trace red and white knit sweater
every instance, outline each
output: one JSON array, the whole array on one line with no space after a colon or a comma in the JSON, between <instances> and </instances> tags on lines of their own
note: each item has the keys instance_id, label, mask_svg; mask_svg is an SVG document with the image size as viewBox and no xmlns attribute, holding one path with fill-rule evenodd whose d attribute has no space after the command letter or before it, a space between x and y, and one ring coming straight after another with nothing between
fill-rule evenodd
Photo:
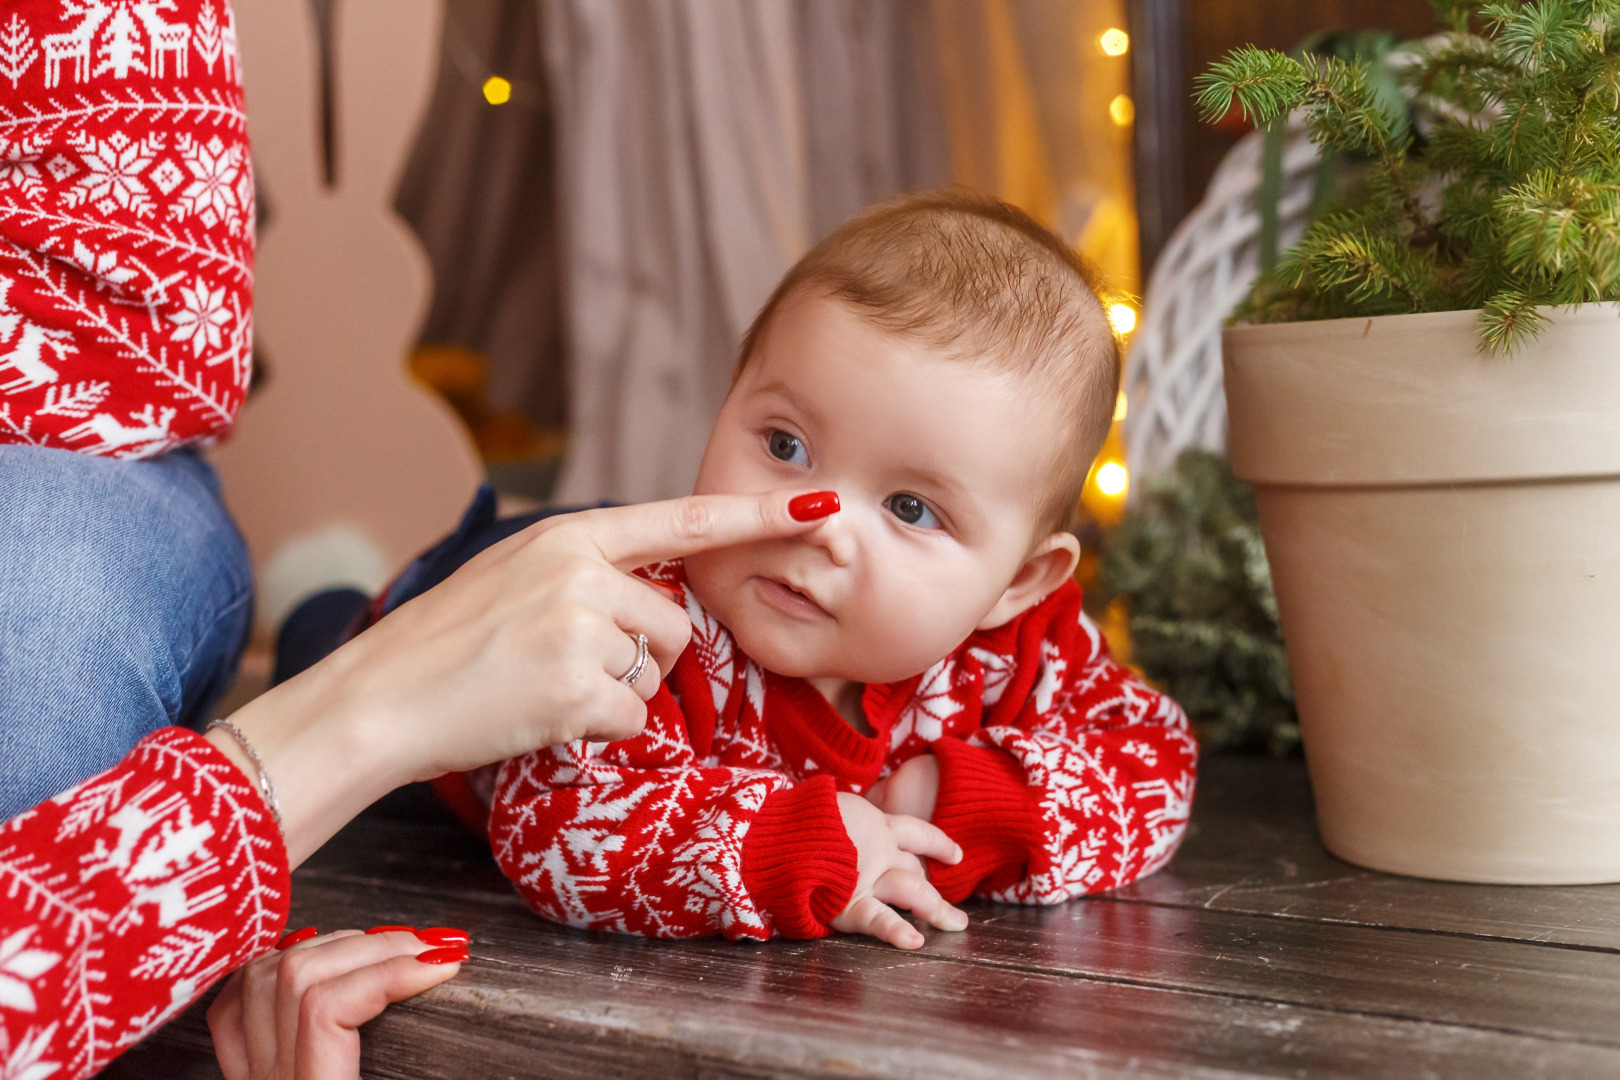
<instances>
[{"instance_id":1,"label":"red and white knit sweater","mask_svg":"<svg viewBox=\"0 0 1620 1080\"><path fill-rule=\"evenodd\" d=\"M723 934L729 938L820 937L844 908L856 882L856 856L835 803L837 791L862 792L917 753L938 757L941 781L933 821L962 846L965 856L959 866L932 865L929 877L949 901L976 894L1014 903L1050 903L1127 884L1166 863L1184 833L1194 787L1196 746L1181 708L1115 663L1072 581L1004 627L975 633L953 653L914 679L865 688L863 705L873 737L852 729L807 682L766 672L748 658L687 589L681 565L651 567L647 575L683 588L694 640L650 703L645 731L637 738L605 744L575 742L510 760L498 776L489 834L501 867L539 915L573 926L671 938Z\"/></svg>"},{"instance_id":2,"label":"red and white knit sweater","mask_svg":"<svg viewBox=\"0 0 1620 1080\"><path fill-rule=\"evenodd\" d=\"M233 14L225 0L9 0L0 7L0 441L127 458L145 458L228 429L244 397L250 373L254 199Z\"/></svg>"},{"instance_id":3,"label":"red and white knit sweater","mask_svg":"<svg viewBox=\"0 0 1620 1080\"><path fill-rule=\"evenodd\" d=\"M289 872L283 840L262 801L238 768L204 738L172 727L148 736L117 766L0 826L0 1076L22 1080L73 1080L90 1075L199 997L212 982L273 945L288 915Z\"/></svg>"}]
</instances>

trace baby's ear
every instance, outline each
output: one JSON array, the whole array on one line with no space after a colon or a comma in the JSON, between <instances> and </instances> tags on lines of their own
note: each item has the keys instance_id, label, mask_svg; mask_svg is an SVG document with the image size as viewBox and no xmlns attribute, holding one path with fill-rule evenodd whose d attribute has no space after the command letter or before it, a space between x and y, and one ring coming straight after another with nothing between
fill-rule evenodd
<instances>
[{"instance_id":1,"label":"baby's ear","mask_svg":"<svg viewBox=\"0 0 1620 1080\"><path fill-rule=\"evenodd\" d=\"M1065 531L1051 534L1031 552L991 611L978 624L977 629L984 630L1002 625L1042 600L1073 574L1080 555L1080 541L1071 533Z\"/></svg>"}]
</instances>

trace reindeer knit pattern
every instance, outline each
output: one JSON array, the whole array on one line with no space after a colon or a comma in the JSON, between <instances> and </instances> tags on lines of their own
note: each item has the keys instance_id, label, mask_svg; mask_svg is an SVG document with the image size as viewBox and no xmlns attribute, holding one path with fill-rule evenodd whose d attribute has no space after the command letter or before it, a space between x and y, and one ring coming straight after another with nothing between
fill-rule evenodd
<instances>
[{"instance_id":1,"label":"reindeer knit pattern","mask_svg":"<svg viewBox=\"0 0 1620 1080\"><path fill-rule=\"evenodd\" d=\"M846 905L856 882L856 856L836 804L837 791L861 792L919 753L935 753L941 778L933 821L962 846L965 857L957 866L932 865L929 877L949 901L974 893L1012 903L1045 904L1125 885L1168 862L1184 834L1194 788L1196 746L1181 708L1112 660L1100 632L1081 610L1079 589L1071 581L1008 625L974 634L948 657L904 683L866 686L862 707L874 735L857 732L804 680L769 673L750 660L689 591L679 562L643 570L648 577L679 586L694 629L691 643L651 702L642 735L610 744L577 742L512 759L499 772L490 824L490 839L503 870L538 914L572 926L670 938L723 934L727 938L820 937Z\"/></svg>"},{"instance_id":2,"label":"reindeer knit pattern","mask_svg":"<svg viewBox=\"0 0 1620 1080\"><path fill-rule=\"evenodd\" d=\"M289 899L289 873L283 840L263 804L240 770L207 741L188 731L170 727L145 738L119 765L0 826L0 1076L22 1080L68 1080L88 1076L195 1000L213 981L272 946L286 921Z\"/></svg>"},{"instance_id":3,"label":"reindeer knit pattern","mask_svg":"<svg viewBox=\"0 0 1620 1080\"><path fill-rule=\"evenodd\" d=\"M124 458L145 458L229 428L244 397L250 373L254 198L233 13L225 0L10 0L0 7L0 441Z\"/></svg>"}]
</instances>

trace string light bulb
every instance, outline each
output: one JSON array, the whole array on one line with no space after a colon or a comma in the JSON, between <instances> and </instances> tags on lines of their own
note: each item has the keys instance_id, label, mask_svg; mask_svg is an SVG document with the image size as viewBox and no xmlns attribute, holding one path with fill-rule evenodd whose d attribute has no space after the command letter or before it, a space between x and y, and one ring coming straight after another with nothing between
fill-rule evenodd
<instances>
[{"instance_id":1,"label":"string light bulb","mask_svg":"<svg viewBox=\"0 0 1620 1080\"><path fill-rule=\"evenodd\" d=\"M1129 36L1126 31L1116 27L1108 29L1100 36L1099 43L1103 52L1110 57L1123 56L1129 50Z\"/></svg>"},{"instance_id":2,"label":"string light bulb","mask_svg":"<svg viewBox=\"0 0 1620 1080\"><path fill-rule=\"evenodd\" d=\"M1108 316L1111 324L1116 332L1122 336L1130 334L1135 328L1137 320L1136 310L1128 304L1120 302L1111 305L1108 310Z\"/></svg>"},{"instance_id":3,"label":"string light bulb","mask_svg":"<svg viewBox=\"0 0 1620 1080\"><path fill-rule=\"evenodd\" d=\"M1104 495L1115 498L1122 496L1128 488L1129 478L1126 466L1118 461L1107 461L1098 468L1095 478L1097 488Z\"/></svg>"},{"instance_id":4,"label":"string light bulb","mask_svg":"<svg viewBox=\"0 0 1620 1080\"><path fill-rule=\"evenodd\" d=\"M498 76L491 76L482 84L482 92L485 99L489 104L498 106L506 103L510 100L512 93L512 84L508 79Z\"/></svg>"},{"instance_id":5,"label":"string light bulb","mask_svg":"<svg viewBox=\"0 0 1620 1080\"><path fill-rule=\"evenodd\" d=\"M1128 399L1125 391L1121 390L1117 396L1113 419L1114 422L1120 422L1126 420L1128 413Z\"/></svg>"},{"instance_id":6,"label":"string light bulb","mask_svg":"<svg viewBox=\"0 0 1620 1080\"><path fill-rule=\"evenodd\" d=\"M1128 95L1120 94L1112 99L1109 106L1109 114L1115 124L1119 126L1128 126L1133 122L1135 110L1133 101Z\"/></svg>"}]
</instances>

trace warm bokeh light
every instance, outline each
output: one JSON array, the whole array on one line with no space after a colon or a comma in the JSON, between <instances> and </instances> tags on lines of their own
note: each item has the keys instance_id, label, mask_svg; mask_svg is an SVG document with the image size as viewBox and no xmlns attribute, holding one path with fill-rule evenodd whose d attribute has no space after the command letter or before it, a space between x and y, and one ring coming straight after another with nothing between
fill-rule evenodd
<instances>
[{"instance_id":1,"label":"warm bokeh light","mask_svg":"<svg viewBox=\"0 0 1620 1080\"><path fill-rule=\"evenodd\" d=\"M1130 125L1134 119L1134 104L1131 98L1123 93L1113 98L1109 106L1109 112L1114 123L1120 126Z\"/></svg>"},{"instance_id":2,"label":"warm bokeh light","mask_svg":"<svg viewBox=\"0 0 1620 1080\"><path fill-rule=\"evenodd\" d=\"M1114 422L1121 422L1127 418L1128 410L1128 401L1126 393L1123 390L1119 392L1116 402L1116 406L1113 417Z\"/></svg>"},{"instance_id":3,"label":"warm bokeh light","mask_svg":"<svg viewBox=\"0 0 1620 1080\"><path fill-rule=\"evenodd\" d=\"M1121 335L1126 335L1132 332L1136 326L1137 316L1135 309L1125 303L1115 303L1110 306L1108 313L1109 319L1115 331Z\"/></svg>"},{"instance_id":4,"label":"warm bokeh light","mask_svg":"<svg viewBox=\"0 0 1620 1080\"><path fill-rule=\"evenodd\" d=\"M491 76L484 83L482 87L483 96L490 105L501 105L506 103L510 100L512 93L512 85L510 81L500 76Z\"/></svg>"},{"instance_id":5,"label":"warm bokeh light","mask_svg":"<svg viewBox=\"0 0 1620 1080\"><path fill-rule=\"evenodd\" d=\"M1110 28L1101 35L1099 43L1104 53L1109 56L1122 56L1129 50L1129 36L1126 31L1118 28Z\"/></svg>"},{"instance_id":6,"label":"warm bokeh light","mask_svg":"<svg viewBox=\"0 0 1620 1080\"><path fill-rule=\"evenodd\" d=\"M1128 486L1128 472L1124 464L1117 461L1107 461L1098 468L1095 479L1098 490L1111 497L1118 497L1124 494Z\"/></svg>"}]
</instances>

